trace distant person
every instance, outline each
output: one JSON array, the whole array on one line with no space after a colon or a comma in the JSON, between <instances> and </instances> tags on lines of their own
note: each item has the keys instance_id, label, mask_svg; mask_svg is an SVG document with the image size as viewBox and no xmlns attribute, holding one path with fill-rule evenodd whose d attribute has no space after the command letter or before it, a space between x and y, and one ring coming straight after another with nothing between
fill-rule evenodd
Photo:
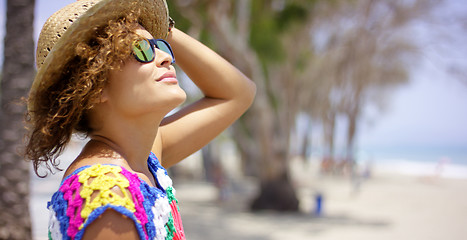
<instances>
[{"instance_id":1,"label":"distant person","mask_svg":"<svg viewBox=\"0 0 467 240\"><path fill-rule=\"evenodd\" d=\"M25 155L33 161L36 175L40 166L57 167L57 158L67 146L73 133L77 133L88 136L90 140L66 170L61 185L48 204L50 212L49 239L185 239L172 181L165 170L201 148L223 131L245 112L254 99L255 85L232 65L204 45L175 28L173 20L169 16L165 0L83 0L68 5L49 18L42 29L38 42L37 59L38 71L33 83L28 101L28 123L29 135ZM174 67L175 59L177 63L204 94L203 98L167 117L168 113L184 102L186 94L179 86Z\"/></svg>"},{"instance_id":2,"label":"distant person","mask_svg":"<svg viewBox=\"0 0 467 240\"><path fill-rule=\"evenodd\" d=\"M446 167L451 161L452 160L448 157L441 157L435 167L435 170L434 177L438 178L442 177L442 175Z\"/></svg>"}]
</instances>

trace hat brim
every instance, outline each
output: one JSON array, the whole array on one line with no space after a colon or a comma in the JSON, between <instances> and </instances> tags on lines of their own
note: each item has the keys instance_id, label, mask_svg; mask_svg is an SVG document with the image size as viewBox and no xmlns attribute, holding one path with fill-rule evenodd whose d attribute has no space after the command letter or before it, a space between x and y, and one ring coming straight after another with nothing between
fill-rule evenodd
<instances>
[{"instance_id":1,"label":"hat brim","mask_svg":"<svg viewBox=\"0 0 467 240\"><path fill-rule=\"evenodd\" d=\"M166 38L168 30L168 25L169 21L168 10L165 0L105 0L97 1L79 1L71 4L59 11L63 12L70 11L78 5L86 6L86 4L93 5L68 27L63 27L67 30L55 37L56 42L51 49L41 45L41 42L48 41L47 39L42 39L42 32L38 44L38 53L42 50L49 51L42 63L37 61L38 71L31 87L28 104L28 110L31 112L34 108L34 94L40 89L46 89L58 81L60 75L64 68L75 56L75 46L79 43L89 40L93 35L96 28L107 25L110 20L118 19L125 16L131 12L137 14L139 23L150 33L156 38ZM45 25L42 31L45 30Z\"/></svg>"}]
</instances>

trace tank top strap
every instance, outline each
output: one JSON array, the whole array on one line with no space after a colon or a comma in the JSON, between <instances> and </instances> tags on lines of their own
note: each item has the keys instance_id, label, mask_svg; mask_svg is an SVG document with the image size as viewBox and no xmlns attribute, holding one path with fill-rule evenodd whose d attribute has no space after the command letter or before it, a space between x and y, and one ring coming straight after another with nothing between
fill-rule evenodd
<instances>
[{"instance_id":1,"label":"tank top strap","mask_svg":"<svg viewBox=\"0 0 467 240\"><path fill-rule=\"evenodd\" d=\"M168 175L167 171L160 163L157 157L154 153L151 152L148 158L148 167L156 181L157 185L157 187L162 189L166 191L173 188L173 183L171 179Z\"/></svg>"}]
</instances>

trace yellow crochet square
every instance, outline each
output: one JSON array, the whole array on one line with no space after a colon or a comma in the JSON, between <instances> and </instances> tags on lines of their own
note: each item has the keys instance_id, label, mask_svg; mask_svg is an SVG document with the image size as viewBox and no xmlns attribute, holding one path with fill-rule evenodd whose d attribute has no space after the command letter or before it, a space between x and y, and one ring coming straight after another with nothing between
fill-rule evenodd
<instances>
[{"instance_id":1,"label":"yellow crochet square","mask_svg":"<svg viewBox=\"0 0 467 240\"><path fill-rule=\"evenodd\" d=\"M117 206L122 206L134 213L135 211L135 206L130 193L127 189L129 186L129 182L127 178L119 173L123 170L118 166L96 164L78 173L79 177L79 181L82 185L80 191L80 195L84 202L83 208L81 212L81 217L86 220L92 212L96 209L107 204L111 204Z\"/></svg>"}]
</instances>

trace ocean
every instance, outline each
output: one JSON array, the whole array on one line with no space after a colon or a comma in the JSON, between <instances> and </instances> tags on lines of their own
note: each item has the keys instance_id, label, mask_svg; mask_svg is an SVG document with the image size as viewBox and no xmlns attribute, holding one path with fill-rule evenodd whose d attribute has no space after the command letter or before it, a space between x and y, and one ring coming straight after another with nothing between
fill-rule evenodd
<instances>
[{"instance_id":1,"label":"ocean","mask_svg":"<svg viewBox=\"0 0 467 240\"><path fill-rule=\"evenodd\" d=\"M357 160L363 163L369 163L383 171L389 171L407 175L424 176L433 176L449 178L467 179L467 147L461 146L415 146L410 147L406 146L402 147L398 146L392 147L362 147L357 156Z\"/></svg>"}]
</instances>

